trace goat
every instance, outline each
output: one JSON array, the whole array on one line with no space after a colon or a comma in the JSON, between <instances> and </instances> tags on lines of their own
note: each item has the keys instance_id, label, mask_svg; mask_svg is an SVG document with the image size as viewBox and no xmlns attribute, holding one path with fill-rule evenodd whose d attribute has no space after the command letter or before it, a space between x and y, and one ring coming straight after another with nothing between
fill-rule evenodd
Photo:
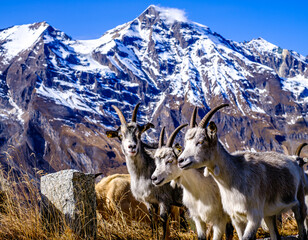
<instances>
[{"instance_id":1,"label":"goat","mask_svg":"<svg viewBox=\"0 0 308 240\"><path fill-rule=\"evenodd\" d=\"M300 144L296 150L294 155L298 157L299 157L298 160L300 166L301 166L305 165L308 161L308 157L301 158L300 155L301 152L304 147L308 145L308 143L304 143ZM307 187L307 194L308 192L308 185ZM308 172L306 171L305 171L306 173Z\"/></svg>"},{"instance_id":2,"label":"goat","mask_svg":"<svg viewBox=\"0 0 308 240\"><path fill-rule=\"evenodd\" d=\"M148 222L149 221L147 209L144 203L136 200L132 194L130 189L131 181L129 174L115 174L104 178L98 183L95 185L95 189L97 202L97 209L100 214L106 219L112 214L116 213L118 208L127 220L132 220Z\"/></svg>"},{"instance_id":3,"label":"goat","mask_svg":"<svg viewBox=\"0 0 308 240\"><path fill-rule=\"evenodd\" d=\"M108 219L110 215L119 212L123 215L123 217L129 221L134 220L140 222L148 223L150 221L148 211L145 204L141 202L136 200L132 194L130 187L131 185L131 179L129 174L114 174L104 178L99 182L95 185L96 198L97 204L97 211L104 217L102 218ZM180 224L180 212L184 210L179 208L172 205L171 214L171 218L177 225Z\"/></svg>"},{"instance_id":4,"label":"goat","mask_svg":"<svg viewBox=\"0 0 308 240\"><path fill-rule=\"evenodd\" d=\"M147 153L147 146L141 140L141 134L154 125L149 123L144 126L141 126L136 123L137 111L140 104L139 102L134 109L131 122L127 124L122 112L115 106L112 105L120 119L122 125L115 131L106 131L108 137L118 137L121 142L122 153L124 153L127 165L128 171L131 177L131 190L133 195L137 200L145 203L150 214L152 230L153 235L154 233L154 221L153 217L160 209L160 215L163 220L163 235L165 239L169 238L169 215L172 205L177 206L182 206L182 189L178 187L173 188L169 185L165 185L160 187L156 187L152 184L151 177L156 167L154 159ZM157 236L158 238L158 231Z\"/></svg>"},{"instance_id":5,"label":"goat","mask_svg":"<svg viewBox=\"0 0 308 240\"><path fill-rule=\"evenodd\" d=\"M304 226L304 220L306 216L306 208L304 200L304 189L301 170L296 161L296 157L288 156L273 152L236 152L231 154L226 150L218 139L217 134L217 127L214 122L209 122L214 113L229 104L224 104L214 108L206 114L197 127L190 128L185 135L185 148L178 160L179 167L183 169L206 167L205 174L210 173L214 178L220 190L223 208L229 215L240 239L255 239L255 235L263 217L270 231L271 239L275 239L280 238L275 226L276 222L276 215L291 208L294 211L298 226L300 239L306 239L307 237Z\"/></svg>"},{"instance_id":6,"label":"goat","mask_svg":"<svg viewBox=\"0 0 308 240\"><path fill-rule=\"evenodd\" d=\"M156 169L152 175L152 181L155 186L161 186L167 184L171 181L175 181L176 183L180 184L183 189L183 203L188 209L191 217L194 221L197 229L198 239L207 239L206 224L213 224L213 240L217 240L221 239L225 231L227 223L230 222L230 218L223 210L219 190L215 180L210 176L207 177L203 176L203 169L190 169L186 171L181 170L177 165L177 159L181 152L179 148L175 146L172 146L176 135L181 129L188 124L184 124L175 129L168 139L165 147L164 144L164 135L165 127L162 129L159 140L159 147L155 152L154 156L156 165ZM233 233L233 228L231 224L231 228L227 235L227 239L232 239ZM197 112L195 107L194 114Z\"/></svg>"},{"instance_id":7,"label":"goat","mask_svg":"<svg viewBox=\"0 0 308 240\"><path fill-rule=\"evenodd\" d=\"M308 170L304 171L304 182L305 200L306 206L308 206ZM300 154L302 150L302 148L308 145L307 143L302 143L301 146L300 144L296 150L295 155L296 156L300 157ZM302 166L308 162L308 159L306 158L300 158L300 163L298 163ZM305 222L305 226L307 234L308 234L308 216L306 216Z\"/></svg>"},{"instance_id":8,"label":"goat","mask_svg":"<svg viewBox=\"0 0 308 240\"><path fill-rule=\"evenodd\" d=\"M294 154L297 158L297 160L300 166L303 167L308 161L308 159L306 158L301 158L300 155L303 148L308 145L307 143L303 143L299 145ZM305 200L306 206L308 206L308 170L304 171L304 182ZM287 146L282 145L283 149L285 154L289 155L290 154L286 147ZM308 215L305 220L305 224L306 232L308 231Z\"/></svg>"}]
</instances>

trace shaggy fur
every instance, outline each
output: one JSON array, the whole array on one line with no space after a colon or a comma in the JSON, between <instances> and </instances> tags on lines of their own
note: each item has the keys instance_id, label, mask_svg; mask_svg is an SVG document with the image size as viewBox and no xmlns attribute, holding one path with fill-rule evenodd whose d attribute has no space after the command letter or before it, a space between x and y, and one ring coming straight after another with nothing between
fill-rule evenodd
<instances>
[{"instance_id":1,"label":"shaggy fur","mask_svg":"<svg viewBox=\"0 0 308 240\"><path fill-rule=\"evenodd\" d=\"M185 137L185 149L179 159L179 166L183 169L206 167L206 174L209 172L214 178L217 183L220 190L223 207L225 211L229 214L236 229L240 239L254 239L257 230L263 217L270 231L271 239L275 239L279 238L273 225L275 216L289 209L293 209L298 225L300 239L306 239L306 234L303 223L306 216L306 207L304 201L304 188L302 178L303 178L301 169L296 162L296 158L272 152L257 153L247 152L237 152L230 155L217 138L217 127L212 121L208 128L200 127L195 127L188 130Z\"/></svg>"},{"instance_id":2,"label":"shaggy fur","mask_svg":"<svg viewBox=\"0 0 308 240\"><path fill-rule=\"evenodd\" d=\"M148 213L147 209L144 203L136 200L132 194L130 189L131 183L130 174L115 174L104 178L98 183L97 183L95 187L97 203L97 210L101 213L104 218L108 218L110 214L114 213L119 209L123 214L125 218L129 220L133 220L149 222Z\"/></svg>"},{"instance_id":3,"label":"shaggy fur","mask_svg":"<svg viewBox=\"0 0 308 240\"><path fill-rule=\"evenodd\" d=\"M172 205L178 206L182 206L182 196L183 192L181 188L177 187L173 188L169 185L165 185L160 187L156 187L152 184L151 177L156 167L154 159L146 152L147 146L141 140L141 134L149 127L140 126L135 122L126 123L122 114L118 109L117 111L122 123L120 127L117 131L108 131L106 136L113 137L118 137L121 141L122 152L124 153L127 165L128 171L131 177L131 190L133 195L137 200L145 203L146 204L150 214L152 222L152 228L154 231L153 220L153 210L156 214L158 207L163 221L164 238L169 238L169 223L168 225L170 211ZM138 104L135 108L134 112L136 115ZM132 119L135 119L134 114Z\"/></svg>"},{"instance_id":4,"label":"shaggy fur","mask_svg":"<svg viewBox=\"0 0 308 240\"><path fill-rule=\"evenodd\" d=\"M188 209L191 217L194 221L197 229L198 239L207 239L206 228L206 223L213 227L213 240L221 240L227 226L226 225L230 220L229 216L223 211L219 190L217 184L211 176L205 177L203 174L203 169L190 169L186 171L181 170L177 165L177 156L178 150L174 147L162 147L156 150L155 155L156 169L152 176L153 185L161 186L168 183L173 180L183 188L183 203ZM231 236L227 236L227 239L232 239L233 231L233 227L231 231Z\"/></svg>"}]
</instances>

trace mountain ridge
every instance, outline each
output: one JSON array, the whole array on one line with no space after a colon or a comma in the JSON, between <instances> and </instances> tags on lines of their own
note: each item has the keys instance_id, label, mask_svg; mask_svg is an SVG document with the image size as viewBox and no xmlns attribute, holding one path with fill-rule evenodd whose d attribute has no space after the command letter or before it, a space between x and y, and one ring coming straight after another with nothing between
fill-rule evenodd
<instances>
[{"instance_id":1,"label":"mountain ridge","mask_svg":"<svg viewBox=\"0 0 308 240\"><path fill-rule=\"evenodd\" d=\"M99 38L92 40L76 40L45 22L23 25L19 27L28 44L32 39L32 45L23 50L6 47L13 46L14 38L9 38L4 36L14 36L14 27L0 31L0 83L1 105L0 147L3 152L14 143L21 155L21 161L29 170L33 172L32 153L36 155L39 167L45 171L54 171L69 167L89 172L101 171L108 173L126 171L125 163L117 141L107 139L103 131L119 124L118 117L111 107L112 104L117 105L129 117L136 103L142 102L138 116L140 122L152 121L157 127L145 134L145 141L156 141L161 127L166 126L169 133L178 125L189 121L192 106L200 106L200 118L208 110L218 104L227 102L231 105L213 117L220 129L221 140L230 151L248 149L282 151L281 144L286 144L291 150L300 142L308 140L307 128L308 92L308 59L294 51L283 49L260 38L240 43L226 39L206 26L189 21L180 10L162 8L151 5L139 16L131 21L108 31ZM168 18L170 12L174 14Z\"/></svg>"}]
</instances>

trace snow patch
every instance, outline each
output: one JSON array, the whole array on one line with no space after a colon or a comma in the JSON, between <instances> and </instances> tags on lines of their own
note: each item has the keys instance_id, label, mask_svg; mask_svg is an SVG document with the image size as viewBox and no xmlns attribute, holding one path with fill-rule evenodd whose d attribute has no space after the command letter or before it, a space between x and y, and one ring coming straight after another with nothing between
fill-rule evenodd
<instances>
[{"instance_id":1,"label":"snow patch","mask_svg":"<svg viewBox=\"0 0 308 240\"><path fill-rule=\"evenodd\" d=\"M291 78L282 78L283 81L282 82L283 86L282 89L293 93L296 99L297 103L307 103L308 101L308 79L301 75L298 75L298 76Z\"/></svg>"},{"instance_id":2,"label":"snow patch","mask_svg":"<svg viewBox=\"0 0 308 240\"><path fill-rule=\"evenodd\" d=\"M55 101L55 103L61 105L66 106L72 109L78 109L78 110L96 113L98 112L96 111L91 108L85 103L85 99L81 96L79 96L76 92L72 90L66 91L62 91L55 89L46 87L43 82L37 89L37 94L38 94L47 98L47 99L51 99Z\"/></svg>"}]
</instances>

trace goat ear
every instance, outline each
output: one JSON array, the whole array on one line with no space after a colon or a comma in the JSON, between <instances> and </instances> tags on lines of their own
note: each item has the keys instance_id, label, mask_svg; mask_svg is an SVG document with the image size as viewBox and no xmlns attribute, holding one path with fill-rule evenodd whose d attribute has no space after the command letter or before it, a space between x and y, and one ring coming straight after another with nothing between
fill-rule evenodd
<instances>
[{"instance_id":1,"label":"goat ear","mask_svg":"<svg viewBox=\"0 0 308 240\"><path fill-rule=\"evenodd\" d=\"M183 147L178 143L176 143L174 147L173 146L174 151L177 156L177 157L182 153L183 149Z\"/></svg>"},{"instance_id":2,"label":"goat ear","mask_svg":"<svg viewBox=\"0 0 308 240\"><path fill-rule=\"evenodd\" d=\"M154 128L154 125L151 123L147 123L146 125L140 126L140 132L141 134L151 128Z\"/></svg>"},{"instance_id":3,"label":"goat ear","mask_svg":"<svg viewBox=\"0 0 308 240\"><path fill-rule=\"evenodd\" d=\"M152 157L153 160L154 158L154 154L155 156L156 149L150 149L146 148L144 149L146 153Z\"/></svg>"},{"instance_id":4,"label":"goat ear","mask_svg":"<svg viewBox=\"0 0 308 240\"><path fill-rule=\"evenodd\" d=\"M108 138L113 138L118 137L118 132L116 131L106 131L106 134Z\"/></svg>"},{"instance_id":5,"label":"goat ear","mask_svg":"<svg viewBox=\"0 0 308 240\"><path fill-rule=\"evenodd\" d=\"M208 136L213 140L216 136L217 132L217 128L216 124L212 121L211 121L208 126L207 128Z\"/></svg>"}]
</instances>

